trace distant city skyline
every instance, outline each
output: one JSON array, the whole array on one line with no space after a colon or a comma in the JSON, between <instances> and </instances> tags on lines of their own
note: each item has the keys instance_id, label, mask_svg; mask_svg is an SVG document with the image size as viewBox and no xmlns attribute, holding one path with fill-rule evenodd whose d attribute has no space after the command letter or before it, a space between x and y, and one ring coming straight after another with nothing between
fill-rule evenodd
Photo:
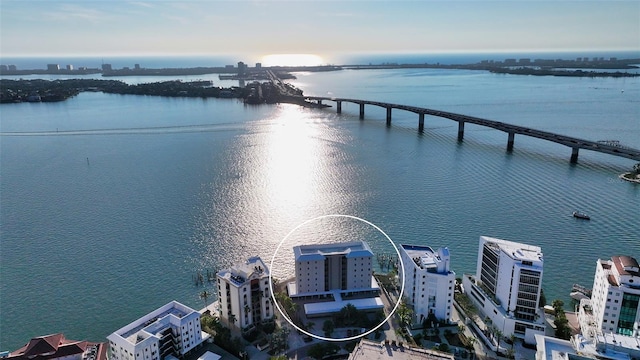
<instances>
[{"instance_id":1,"label":"distant city skyline","mask_svg":"<svg viewBox=\"0 0 640 360\"><path fill-rule=\"evenodd\" d=\"M341 54L366 53L390 53L511 52L640 50L640 1L539 1L535 0L489 1L282 1L76 1L25 1L3 0L0 4L0 56L121 56L144 55L232 55L255 59L269 59L284 62L329 63ZM293 54L289 56L265 57L276 54Z\"/></svg>"}]
</instances>

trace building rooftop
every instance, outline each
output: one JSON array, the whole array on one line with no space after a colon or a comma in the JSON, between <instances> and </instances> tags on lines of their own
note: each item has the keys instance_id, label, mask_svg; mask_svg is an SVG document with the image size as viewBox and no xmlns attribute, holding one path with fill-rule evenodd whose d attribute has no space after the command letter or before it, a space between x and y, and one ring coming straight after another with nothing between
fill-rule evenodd
<instances>
[{"instance_id":1,"label":"building rooftop","mask_svg":"<svg viewBox=\"0 0 640 360\"><path fill-rule=\"evenodd\" d=\"M403 360L425 359L438 360L454 360L454 355L433 350L401 346L395 346L387 345L366 339L362 339L349 356L348 360L380 360L384 359Z\"/></svg>"},{"instance_id":2,"label":"building rooftop","mask_svg":"<svg viewBox=\"0 0 640 360\"><path fill-rule=\"evenodd\" d=\"M570 339L575 350L574 351L585 356L588 356L589 359L595 358L600 359L625 360L631 359L630 355L625 352L616 350L611 347L597 345L599 340L594 341L579 334Z\"/></svg>"},{"instance_id":3,"label":"building rooftop","mask_svg":"<svg viewBox=\"0 0 640 360\"><path fill-rule=\"evenodd\" d=\"M269 276L269 272L268 268L262 260L261 257L249 257L245 263L237 264L228 269L219 271L216 276L229 280L233 284L239 286L243 285L247 280L253 277L260 277Z\"/></svg>"},{"instance_id":4,"label":"building rooftop","mask_svg":"<svg viewBox=\"0 0 640 360\"><path fill-rule=\"evenodd\" d=\"M103 343L96 343L85 341L72 340L66 339L62 333L54 334L32 338L25 346L10 353L5 359L18 360L43 360L60 358L64 357L82 355L82 360L106 360L106 348Z\"/></svg>"},{"instance_id":5,"label":"building rooftop","mask_svg":"<svg viewBox=\"0 0 640 360\"><path fill-rule=\"evenodd\" d=\"M640 268L638 263L636 259L630 256L613 256L612 261L617 270L620 275L625 275L640 276Z\"/></svg>"},{"instance_id":6,"label":"building rooftop","mask_svg":"<svg viewBox=\"0 0 640 360\"><path fill-rule=\"evenodd\" d=\"M495 238L484 236L479 237L488 242L496 244L505 254L509 255L512 259L520 261L541 262L543 261L543 256L541 248L537 246L529 245Z\"/></svg>"},{"instance_id":7,"label":"building rooftop","mask_svg":"<svg viewBox=\"0 0 640 360\"><path fill-rule=\"evenodd\" d=\"M312 261L323 260L326 256L337 255L344 255L347 257L372 257L373 253L367 243L363 241L355 241L350 242L327 244L319 244L295 246L293 249L296 261Z\"/></svg>"},{"instance_id":8,"label":"building rooftop","mask_svg":"<svg viewBox=\"0 0 640 360\"><path fill-rule=\"evenodd\" d=\"M310 316L316 316L339 312L344 307L348 304L351 304L359 310L366 311L384 308L384 304L380 298L381 297L344 300L338 297L338 300L327 302L308 303L304 304L305 315Z\"/></svg>"},{"instance_id":9,"label":"building rooftop","mask_svg":"<svg viewBox=\"0 0 640 360\"><path fill-rule=\"evenodd\" d=\"M150 337L154 336L166 329L173 323L179 323L179 319L194 313L198 312L176 301L172 301L150 313L118 330L109 336L117 336L125 339L130 343L134 345Z\"/></svg>"},{"instance_id":10,"label":"building rooftop","mask_svg":"<svg viewBox=\"0 0 640 360\"><path fill-rule=\"evenodd\" d=\"M402 244L401 247L413 261L414 264L419 268L434 271L432 272L437 272L438 266L449 259L449 251L446 247L441 249L437 252L434 252L432 248L427 246L411 245ZM448 266L443 270L448 272Z\"/></svg>"}]
</instances>

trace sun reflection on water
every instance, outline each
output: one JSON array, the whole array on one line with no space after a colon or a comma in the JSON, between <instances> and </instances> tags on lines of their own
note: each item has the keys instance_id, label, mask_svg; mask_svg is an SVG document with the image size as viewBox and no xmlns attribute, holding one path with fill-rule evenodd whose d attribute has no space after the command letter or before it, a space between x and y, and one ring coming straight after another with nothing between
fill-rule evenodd
<instances>
[{"instance_id":1,"label":"sun reflection on water","mask_svg":"<svg viewBox=\"0 0 640 360\"><path fill-rule=\"evenodd\" d=\"M314 137L317 131L314 127L307 123L301 107L290 105L282 105L276 119L273 128L268 134L265 173L269 203L272 210L276 212L284 212L287 217L295 213L305 212L312 202L320 169L320 145Z\"/></svg>"}]
</instances>

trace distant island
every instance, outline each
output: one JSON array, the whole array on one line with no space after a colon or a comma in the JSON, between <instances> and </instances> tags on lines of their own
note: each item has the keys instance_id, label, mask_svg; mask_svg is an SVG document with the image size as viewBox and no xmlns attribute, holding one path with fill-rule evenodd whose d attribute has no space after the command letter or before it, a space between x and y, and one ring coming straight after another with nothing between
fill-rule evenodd
<instances>
[{"instance_id":1,"label":"distant island","mask_svg":"<svg viewBox=\"0 0 640 360\"><path fill-rule=\"evenodd\" d=\"M471 64L455 64L426 63L408 64L390 63L359 65L284 66L263 67L259 62L253 68L242 62L236 64L216 67L166 68L155 69L141 67L139 63L131 67L124 67L120 69L114 69L111 64L104 64L99 68L90 68L82 67L75 69L72 64L62 67L58 64L47 64L47 69L19 69L14 65L0 65L0 75L81 75L100 74L104 77L141 76L176 76L218 74L221 80L268 80L267 69L276 73L280 79L296 79L291 73L304 71L308 72L337 71L345 69L358 70L387 69L401 69L422 68L445 69L479 70L503 74L545 76L600 77L638 77L639 73L630 73L625 71L639 68L640 58L625 59L597 57L592 58L580 57L571 60L557 59L533 59L525 58L517 59L513 58L502 61L485 60ZM620 70L614 72L610 70Z\"/></svg>"},{"instance_id":2,"label":"distant island","mask_svg":"<svg viewBox=\"0 0 640 360\"><path fill-rule=\"evenodd\" d=\"M103 64L101 69L91 69L83 67L76 69L71 65L62 68L57 64L48 64L46 69L20 70L14 65L0 65L0 75L77 75L100 74L104 77L145 76L176 76L218 74L221 80L239 80L241 85L225 88L213 86L213 81L186 81L174 80L132 85L116 80L86 79L87 78L49 81L40 79L26 80L0 79L0 103L37 102L63 101L84 91L99 91L107 93L177 97L226 98L238 98L249 104L274 103L288 102L310 107L322 107L329 106L305 100L302 95L302 91L283 81L296 78L293 73L305 71L310 72L337 71L343 70L408 69L424 68L447 69L478 70L501 74L544 76L593 77L638 77L640 73L621 71L639 68L640 59L622 59L612 58L606 59L600 58L578 58L574 60L508 59L501 61L493 61L485 60L478 63L463 65L429 64L404 64L390 63L362 65L280 66L264 67L258 62L253 68L242 62L222 67L171 68L155 69L146 69L137 64L132 68L113 69L111 64ZM249 81L246 87L242 81Z\"/></svg>"}]
</instances>

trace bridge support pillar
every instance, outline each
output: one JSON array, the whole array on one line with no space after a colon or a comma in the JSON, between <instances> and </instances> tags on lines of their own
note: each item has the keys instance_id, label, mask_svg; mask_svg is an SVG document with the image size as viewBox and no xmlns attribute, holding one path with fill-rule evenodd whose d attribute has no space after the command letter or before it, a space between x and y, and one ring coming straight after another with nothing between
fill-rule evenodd
<instances>
[{"instance_id":1,"label":"bridge support pillar","mask_svg":"<svg viewBox=\"0 0 640 360\"><path fill-rule=\"evenodd\" d=\"M458 124L458 138L457 136L458 141L462 141L464 136L464 121L459 121Z\"/></svg>"},{"instance_id":2,"label":"bridge support pillar","mask_svg":"<svg viewBox=\"0 0 640 360\"><path fill-rule=\"evenodd\" d=\"M578 159L578 156L579 148L573 147L572 150L571 158L570 159L570 163L574 164L577 163Z\"/></svg>"},{"instance_id":3,"label":"bridge support pillar","mask_svg":"<svg viewBox=\"0 0 640 360\"><path fill-rule=\"evenodd\" d=\"M337 101L336 104L337 108L337 112L338 114L342 112L342 103L341 101Z\"/></svg>"},{"instance_id":4,"label":"bridge support pillar","mask_svg":"<svg viewBox=\"0 0 640 360\"><path fill-rule=\"evenodd\" d=\"M359 113L359 117L361 120L364 119L364 114L365 104L363 103L361 103L359 107L360 108Z\"/></svg>"},{"instance_id":5,"label":"bridge support pillar","mask_svg":"<svg viewBox=\"0 0 640 360\"><path fill-rule=\"evenodd\" d=\"M514 140L515 134L516 133L510 132L509 131L508 136L507 151L509 152L513 151L514 144Z\"/></svg>"},{"instance_id":6,"label":"bridge support pillar","mask_svg":"<svg viewBox=\"0 0 640 360\"><path fill-rule=\"evenodd\" d=\"M322 100L317 100L317 104L320 105L322 105Z\"/></svg>"},{"instance_id":7,"label":"bridge support pillar","mask_svg":"<svg viewBox=\"0 0 640 360\"><path fill-rule=\"evenodd\" d=\"M424 118L425 114L424 113L420 113L419 116L419 122L418 131L422 133L424 130Z\"/></svg>"},{"instance_id":8,"label":"bridge support pillar","mask_svg":"<svg viewBox=\"0 0 640 360\"><path fill-rule=\"evenodd\" d=\"M391 124L392 115L391 117L392 112L392 108L391 107L387 107L386 110L386 125L388 126L392 125Z\"/></svg>"}]
</instances>

